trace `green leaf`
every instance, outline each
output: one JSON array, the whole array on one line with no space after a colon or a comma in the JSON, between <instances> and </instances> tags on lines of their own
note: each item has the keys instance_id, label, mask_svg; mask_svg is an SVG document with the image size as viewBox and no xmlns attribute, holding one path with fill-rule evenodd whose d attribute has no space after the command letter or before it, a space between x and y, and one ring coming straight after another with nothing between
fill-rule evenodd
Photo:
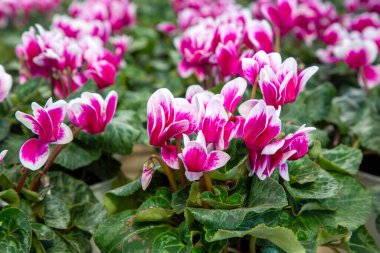
<instances>
[{"instance_id":1,"label":"green leaf","mask_svg":"<svg viewBox=\"0 0 380 253\"><path fill-rule=\"evenodd\" d=\"M242 205L244 201L244 197L238 193L234 193L229 196L227 190L223 187L219 185L215 185L213 188L214 192L203 192L200 196L201 200L215 209L231 209L236 208Z\"/></svg>"},{"instance_id":2,"label":"green leaf","mask_svg":"<svg viewBox=\"0 0 380 253\"><path fill-rule=\"evenodd\" d=\"M49 172L48 175L49 176L51 195L52 195L62 200L67 206L70 210L74 206L89 203L98 203L91 189L82 181L76 179L68 175L61 172Z\"/></svg>"},{"instance_id":3,"label":"green leaf","mask_svg":"<svg viewBox=\"0 0 380 253\"><path fill-rule=\"evenodd\" d=\"M323 170L319 170L319 174L317 180L314 182L306 184L290 184L289 182L285 182L284 185L290 195L297 200L304 199L324 199L333 197L337 195L339 190L339 185L337 181L327 172Z\"/></svg>"},{"instance_id":4,"label":"green leaf","mask_svg":"<svg viewBox=\"0 0 380 253\"><path fill-rule=\"evenodd\" d=\"M56 233L55 234L54 230L47 226L43 224L39 223L32 223L31 226L33 230L33 231L47 253L66 253L73 252L69 244L60 236Z\"/></svg>"},{"instance_id":5,"label":"green leaf","mask_svg":"<svg viewBox=\"0 0 380 253\"><path fill-rule=\"evenodd\" d=\"M247 156L243 158L239 158L239 163L235 166L230 169L228 169L229 164L227 162L227 165L223 168L221 168L217 170L211 171L209 174L213 179L223 181L232 180L232 179L236 180L247 172Z\"/></svg>"},{"instance_id":6,"label":"green leaf","mask_svg":"<svg viewBox=\"0 0 380 253\"><path fill-rule=\"evenodd\" d=\"M9 119L7 118L1 118L0 121L0 141L4 140L8 135L10 130L11 124Z\"/></svg>"},{"instance_id":7,"label":"green leaf","mask_svg":"<svg viewBox=\"0 0 380 253\"><path fill-rule=\"evenodd\" d=\"M362 152L358 149L341 144L333 149L324 149L318 159L318 162L323 169L334 171L354 175L358 172L363 156Z\"/></svg>"},{"instance_id":8,"label":"green leaf","mask_svg":"<svg viewBox=\"0 0 380 253\"><path fill-rule=\"evenodd\" d=\"M329 243L338 241L342 241L348 240L351 236L351 231L344 227L339 226L335 228L328 226L323 226L322 228L321 226L318 236L318 245L328 244Z\"/></svg>"},{"instance_id":9,"label":"green leaf","mask_svg":"<svg viewBox=\"0 0 380 253\"><path fill-rule=\"evenodd\" d=\"M112 190L108 192L104 195L104 203L108 213L111 214L115 213L119 210L123 208L122 202L123 203L128 205L126 206L130 206L126 203L128 202L132 202L130 197L128 201L127 198L135 193L140 190L142 190L141 181L140 177L138 179L132 182L118 188Z\"/></svg>"},{"instance_id":10,"label":"green leaf","mask_svg":"<svg viewBox=\"0 0 380 253\"><path fill-rule=\"evenodd\" d=\"M181 189L174 193L173 193L171 201L171 206L177 214L178 214L182 213L185 209L187 200L189 197L190 186L189 185L186 187Z\"/></svg>"},{"instance_id":11,"label":"green leaf","mask_svg":"<svg viewBox=\"0 0 380 253\"><path fill-rule=\"evenodd\" d=\"M250 235L257 238L265 239L270 241L279 247L286 252L291 253L302 253L306 252L304 248L299 241L297 237L292 230L284 227L269 227L263 224L261 224L249 230L239 231L220 230L214 231L206 231L206 240L213 241L231 238L238 237L240 238L246 235Z\"/></svg>"},{"instance_id":12,"label":"green leaf","mask_svg":"<svg viewBox=\"0 0 380 253\"><path fill-rule=\"evenodd\" d=\"M83 147L73 142L69 143L59 154L55 160L54 163L58 164L63 167L70 170L75 170L90 164L95 161L99 159L101 155L101 150L96 148L87 147Z\"/></svg>"},{"instance_id":13,"label":"green leaf","mask_svg":"<svg viewBox=\"0 0 380 253\"><path fill-rule=\"evenodd\" d=\"M205 226L209 229L240 230L246 230L256 226L263 223L269 225L276 225L277 221L276 217L280 212L280 210L269 210L265 212L258 212L263 210L261 208L252 207L254 208L239 208L228 210L211 209L195 208L186 208L185 218L187 215L188 222L188 226L191 220L195 220Z\"/></svg>"},{"instance_id":14,"label":"green leaf","mask_svg":"<svg viewBox=\"0 0 380 253\"><path fill-rule=\"evenodd\" d=\"M133 145L137 140L141 133L133 125L137 118L133 118L134 112L128 111L118 111L115 116L108 125L103 133L96 136L101 143L103 150L109 153L115 153L123 155L126 155L132 152Z\"/></svg>"},{"instance_id":15,"label":"green leaf","mask_svg":"<svg viewBox=\"0 0 380 253\"><path fill-rule=\"evenodd\" d=\"M198 207L202 206L202 202L200 198L200 193L201 195L199 182L193 182L191 185L191 187L189 193L189 197L186 202L186 206L193 207Z\"/></svg>"},{"instance_id":16,"label":"green leaf","mask_svg":"<svg viewBox=\"0 0 380 253\"><path fill-rule=\"evenodd\" d=\"M302 184L314 182L318 179L319 176L319 172L316 164L307 157L309 156L306 156L298 160L292 161L288 161L288 166L290 178L290 183L295 183Z\"/></svg>"},{"instance_id":17,"label":"green leaf","mask_svg":"<svg viewBox=\"0 0 380 253\"><path fill-rule=\"evenodd\" d=\"M265 180L259 180L256 176L253 180L251 189L250 193L250 197L248 201L248 207L254 208L258 211L265 211L272 208L279 209L285 207L288 203L285 191L283 187L277 182L273 178L268 178Z\"/></svg>"},{"instance_id":18,"label":"green leaf","mask_svg":"<svg viewBox=\"0 0 380 253\"><path fill-rule=\"evenodd\" d=\"M161 224L154 225L134 223L133 219L135 212L132 210L127 210L109 217L98 228L94 237L96 244L102 252L115 253L121 252L125 253L130 252L145 252L151 250L156 237L165 232L171 231L171 227L167 225L159 225Z\"/></svg>"},{"instance_id":19,"label":"green leaf","mask_svg":"<svg viewBox=\"0 0 380 253\"><path fill-rule=\"evenodd\" d=\"M82 230L86 231L92 234L94 234L99 224L103 222L107 215L106 211L104 207L101 203L97 203L95 204L85 204L80 206L76 206L70 210L70 212L72 219L72 224L78 228Z\"/></svg>"},{"instance_id":20,"label":"green leaf","mask_svg":"<svg viewBox=\"0 0 380 253\"><path fill-rule=\"evenodd\" d=\"M354 126L352 130L358 137L360 141L360 143L363 147L376 152L380 154L380 128L379 119L375 118L373 114L371 113L367 113L363 115L361 120Z\"/></svg>"},{"instance_id":21,"label":"green leaf","mask_svg":"<svg viewBox=\"0 0 380 253\"><path fill-rule=\"evenodd\" d=\"M31 247L32 238L31 229L28 218L21 210L14 208L8 208L0 212L0 248L2 252L6 253L10 253L19 252L28 253Z\"/></svg>"},{"instance_id":22,"label":"green leaf","mask_svg":"<svg viewBox=\"0 0 380 253\"><path fill-rule=\"evenodd\" d=\"M53 195L47 195L45 199L44 208L44 220L45 224L51 227L59 229L65 229L68 227L70 220L70 214L68 209L64 201L57 197Z\"/></svg>"},{"instance_id":23,"label":"green leaf","mask_svg":"<svg viewBox=\"0 0 380 253\"><path fill-rule=\"evenodd\" d=\"M322 84L312 89L305 89L306 96L306 110L312 122L316 122L321 121L325 119L329 113L332 99L335 97L336 93L335 87L330 83L322 83Z\"/></svg>"},{"instance_id":24,"label":"green leaf","mask_svg":"<svg viewBox=\"0 0 380 253\"><path fill-rule=\"evenodd\" d=\"M186 245L182 243L181 239L178 234L173 231L168 231L161 234L156 237L153 243L152 250L153 253L170 253L174 252L179 253L186 253L188 249Z\"/></svg>"},{"instance_id":25,"label":"green leaf","mask_svg":"<svg viewBox=\"0 0 380 253\"><path fill-rule=\"evenodd\" d=\"M375 253L379 252L379 248L377 247L375 242L374 240L365 227L366 226L362 226L353 232L353 233L349 241L349 246L350 252L355 253Z\"/></svg>"},{"instance_id":26,"label":"green leaf","mask_svg":"<svg viewBox=\"0 0 380 253\"><path fill-rule=\"evenodd\" d=\"M162 197L155 196L148 199L144 202L142 204L138 209L136 215L134 219L137 222L160 221L168 219L173 215L174 215L175 211L171 209L171 207L170 202L166 199Z\"/></svg>"},{"instance_id":27,"label":"green leaf","mask_svg":"<svg viewBox=\"0 0 380 253\"><path fill-rule=\"evenodd\" d=\"M27 140L25 136L13 134L9 134L1 143L0 146L0 150L8 150L8 152L4 160L4 166L9 167L13 166L13 164L18 164L19 162L19 151L24 142Z\"/></svg>"},{"instance_id":28,"label":"green leaf","mask_svg":"<svg viewBox=\"0 0 380 253\"><path fill-rule=\"evenodd\" d=\"M4 200L5 201L9 204L14 207L19 207L20 203L20 199L19 196L15 190L11 189L6 189L8 190L2 191L0 193L0 199Z\"/></svg>"},{"instance_id":29,"label":"green leaf","mask_svg":"<svg viewBox=\"0 0 380 253\"><path fill-rule=\"evenodd\" d=\"M332 174L339 183L341 187L339 193L338 208L334 215L334 221L336 226L339 225L346 227L351 230L355 229L362 225L366 223L371 213L372 201L371 197L369 193L355 178L348 176L344 176L340 174Z\"/></svg>"},{"instance_id":30,"label":"green leaf","mask_svg":"<svg viewBox=\"0 0 380 253\"><path fill-rule=\"evenodd\" d=\"M90 239L90 235L78 229L71 229L67 234L60 233L60 236L69 244L71 248L71 252L80 253L90 253L91 251L91 245L89 239Z\"/></svg>"}]
</instances>

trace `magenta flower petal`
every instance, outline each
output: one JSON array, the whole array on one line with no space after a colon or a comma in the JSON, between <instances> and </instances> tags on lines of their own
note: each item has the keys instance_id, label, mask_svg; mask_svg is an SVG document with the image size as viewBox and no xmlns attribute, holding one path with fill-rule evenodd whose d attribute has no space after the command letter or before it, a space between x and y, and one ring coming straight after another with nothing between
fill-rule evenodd
<instances>
[{"instance_id":1,"label":"magenta flower petal","mask_svg":"<svg viewBox=\"0 0 380 253\"><path fill-rule=\"evenodd\" d=\"M55 142L51 142L51 144L66 144L72 141L73 139L73 135L71 130L70 127L63 123L60 126L57 136L57 140Z\"/></svg>"},{"instance_id":2,"label":"magenta flower petal","mask_svg":"<svg viewBox=\"0 0 380 253\"><path fill-rule=\"evenodd\" d=\"M207 171L211 171L219 168L224 166L229 161L230 157L228 154L222 151L213 151L208 154L206 168L207 166Z\"/></svg>"},{"instance_id":3,"label":"magenta flower petal","mask_svg":"<svg viewBox=\"0 0 380 253\"><path fill-rule=\"evenodd\" d=\"M115 113L118 99L118 96L116 92L115 91L111 91L107 96L105 100L105 117L104 124L107 125L112 119Z\"/></svg>"},{"instance_id":4,"label":"magenta flower petal","mask_svg":"<svg viewBox=\"0 0 380 253\"><path fill-rule=\"evenodd\" d=\"M299 87L299 91L302 91L304 88L308 80L317 72L319 68L317 66L313 66L305 69L298 75Z\"/></svg>"},{"instance_id":5,"label":"magenta flower petal","mask_svg":"<svg viewBox=\"0 0 380 253\"><path fill-rule=\"evenodd\" d=\"M8 95L12 87L12 76L5 72L5 71L2 65L0 65L0 102L4 101L4 100Z\"/></svg>"},{"instance_id":6,"label":"magenta flower petal","mask_svg":"<svg viewBox=\"0 0 380 253\"><path fill-rule=\"evenodd\" d=\"M259 65L257 61L251 58L243 58L242 61L242 73L244 77L248 80L251 85L253 85L255 82L260 70Z\"/></svg>"},{"instance_id":7,"label":"magenta flower petal","mask_svg":"<svg viewBox=\"0 0 380 253\"><path fill-rule=\"evenodd\" d=\"M229 82L225 84L221 91L221 95L223 95L224 99L224 106L229 112L234 113L235 110L240 101L243 96L246 89L247 85L246 81L242 78L241 77L234 79Z\"/></svg>"},{"instance_id":8,"label":"magenta flower petal","mask_svg":"<svg viewBox=\"0 0 380 253\"><path fill-rule=\"evenodd\" d=\"M149 161L147 161L146 163L145 161L143 168L143 172L141 176L141 181L142 189L145 191L149 185L152 179L154 171L154 166L153 162Z\"/></svg>"},{"instance_id":9,"label":"magenta flower petal","mask_svg":"<svg viewBox=\"0 0 380 253\"><path fill-rule=\"evenodd\" d=\"M33 138L28 140L28 141L24 143L20 150L20 160L23 166L29 169L34 171L37 170L43 166L46 162L48 158L49 154L49 147L48 143L47 143L35 138Z\"/></svg>"},{"instance_id":10,"label":"magenta flower petal","mask_svg":"<svg viewBox=\"0 0 380 253\"><path fill-rule=\"evenodd\" d=\"M162 158L168 166L169 166L174 169L179 169L178 156L177 150L176 146L170 145L166 145L161 148L161 154Z\"/></svg>"},{"instance_id":11,"label":"magenta flower petal","mask_svg":"<svg viewBox=\"0 0 380 253\"><path fill-rule=\"evenodd\" d=\"M290 180L289 177L288 167L287 163L284 163L280 165L279 171L280 175L285 181L289 181Z\"/></svg>"},{"instance_id":12,"label":"magenta flower petal","mask_svg":"<svg viewBox=\"0 0 380 253\"><path fill-rule=\"evenodd\" d=\"M186 169L191 172L203 172L208 170L204 168L206 167L205 161L207 161L207 153L206 148L199 143L194 141L192 141L188 143L188 145L183 149L181 157L179 156L182 160Z\"/></svg>"},{"instance_id":13,"label":"magenta flower petal","mask_svg":"<svg viewBox=\"0 0 380 253\"><path fill-rule=\"evenodd\" d=\"M40 125L38 121L34 119L34 117L28 114L22 113L24 112L17 111L15 114L16 119L26 126L29 129L34 133L38 135L44 134L43 133L42 126Z\"/></svg>"},{"instance_id":14,"label":"magenta flower petal","mask_svg":"<svg viewBox=\"0 0 380 253\"><path fill-rule=\"evenodd\" d=\"M165 141L180 135L182 133L186 132L189 128L189 121L185 120L180 120L182 121L175 122L169 125L158 137L161 142L165 142Z\"/></svg>"},{"instance_id":15,"label":"magenta flower petal","mask_svg":"<svg viewBox=\"0 0 380 253\"><path fill-rule=\"evenodd\" d=\"M54 134L53 123L51 118L47 111L39 105L37 103L33 102L32 104L32 108L34 116L37 122L38 121L41 126L43 131L40 135L40 139L41 139L46 142L54 141Z\"/></svg>"},{"instance_id":16,"label":"magenta flower petal","mask_svg":"<svg viewBox=\"0 0 380 253\"><path fill-rule=\"evenodd\" d=\"M193 97L194 97L194 95L201 93L205 91L202 86L194 84L194 85L189 86L186 91L186 95L185 96L188 101L191 102Z\"/></svg>"}]
</instances>

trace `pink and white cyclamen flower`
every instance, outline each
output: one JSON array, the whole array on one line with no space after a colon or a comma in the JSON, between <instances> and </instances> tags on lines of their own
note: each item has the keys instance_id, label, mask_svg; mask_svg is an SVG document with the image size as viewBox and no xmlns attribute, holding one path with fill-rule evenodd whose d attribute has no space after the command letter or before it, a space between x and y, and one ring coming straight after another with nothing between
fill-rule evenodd
<instances>
[{"instance_id":1,"label":"pink and white cyclamen flower","mask_svg":"<svg viewBox=\"0 0 380 253\"><path fill-rule=\"evenodd\" d=\"M17 119L33 132L34 134L38 135L38 138L32 138L25 142L19 152L20 160L24 167L34 171L42 167L47 161L49 154L49 144L66 144L72 141L73 137L72 131L67 125L63 123L66 113L67 102L60 100L55 102L50 98L44 107L42 107L33 101L32 106L33 116L19 111L17 111L15 115Z\"/></svg>"},{"instance_id":2,"label":"pink and white cyclamen flower","mask_svg":"<svg viewBox=\"0 0 380 253\"><path fill-rule=\"evenodd\" d=\"M107 96L105 100L97 93L83 92L80 98L76 98L70 101L68 105L68 109L67 113L68 117L73 124L81 128L86 132L91 134L95 134L103 132L112 119L115 113L117 104L118 97L116 91L111 91Z\"/></svg>"}]
</instances>

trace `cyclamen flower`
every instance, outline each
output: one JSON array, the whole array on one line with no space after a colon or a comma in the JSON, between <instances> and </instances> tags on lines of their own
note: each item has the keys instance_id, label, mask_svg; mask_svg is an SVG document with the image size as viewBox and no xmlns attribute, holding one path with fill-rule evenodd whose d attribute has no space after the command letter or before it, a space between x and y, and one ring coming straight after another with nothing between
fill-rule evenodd
<instances>
[{"instance_id":1,"label":"cyclamen flower","mask_svg":"<svg viewBox=\"0 0 380 253\"><path fill-rule=\"evenodd\" d=\"M4 101L4 100L8 95L12 87L12 77L8 74L5 71L2 65L0 65L0 102Z\"/></svg>"},{"instance_id":2,"label":"cyclamen flower","mask_svg":"<svg viewBox=\"0 0 380 253\"><path fill-rule=\"evenodd\" d=\"M111 91L107 96L105 100L97 93L83 92L80 98L76 98L70 101L68 107L68 117L73 124L81 128L86 132L91 134L95 134L103 132L114 116L117 104L118 97L116 91Z\"/></svg>"},{"instance_id":3,"label":"cyclamen flower","mask_svg":"<svg viewBox=\"0 0 380 253\"><path fill-rule=\"evenodd\" d=\"M187 135L183 134L184 144L184 148L179 156L182 161L184 165L186 170L185 174L187 178L191 181L198 180L202 176L204 172L207 172L215 170L223 166L227 163L230 158L228 154L222 151L210 151L206 146L206 141L202 131L200 131L195 141L191 141Z\"/></svg>"},{"instance_id":4,"label":"cyclamen flower","mask_svg":"<svg viewBox=\"0 0 380 253\"><path fill-rule=\"evenodd\" d=\"M334 53L336 57L343 60L350 68L354 69L358 69L363 66L369 65L374 62L377 56L378 52L377 45L373 41L359 38L357 36L352 38L346 38L338 45L334 49Z\"/></svg>"},{"instance_id":5,"label":"cyclamen flower","mask_svg":"<svg viewBox=\"0 0 380 253\"><path fill-rule=\"evenodd\" d=\"M258 51L262 50L266 52L267 53L269 53L273 51L273 33L272 29L269 24L266 20L252 20L246 24L246 41L248 45L253 45L249 47L254 48Z\"/></svg>"},{"instance_id":6,"label":"cyclamen flower","mask_svg":"<svg viewBox=\"0 0 380 253\"><path fill-rule=\"evenodd\" d=\"M297 64L294 58L287 58L282 64L279 69L276 73L268 65L261 69L260 74L259 85L266 103L273 106L277 109L278 108L286 103L290 103L294 102L299 94L304 88L308 80L317 72L318 68L315 66L309 67L298 73Z\"/></svg>"},{"instance_id":7,"label":"cyclamen flower","mask_svg":"<svg viewBox=\"0 0 380 253\"><path fill-rule=\"evenodd\" d=\"M281 35L286 35L291 29L294 25L296 15L297 5L297 0L276 0L275 3L267 3L261 5L261 11L265 18L267 19L276 27L281 30Z\"/></svg>"},{"instance_id":8,"label":"cyclamen flower","mask_svg":"<svg viewBox=\"0 0 380 253\"><path fill-rule=\"evenodd\" d=\"M250 58L243 58L242 61L242 73L243 75L249 82L252 86L256 82L259 74L261 70L264 66L269 65L275 73L278 70L281 64L281 55L278 53L270 53L268 54L261 50L256 53Z\"/></svg>"},{"instance_id":9,"label":"cyclamen flower","mask_svg":"<svg viewBox=\"0 0 380 253\"><path fill-rule=\"evenodd\" d=\"M87 71L86 70L86 74L94 80L98 86L100 90L101 90L114 84L116 76L117 71L114 65L109 62L105 60L101 60L90 64Z\"/></svg>"},{"instance_id":10,"label":"cyclamen flower","mask_svg":"<svg viewBox=\"0 0 380 253\"><path fill-rule=\"evenodd\" d=\"M54 103L53 103L52 99L49 99L44 107L42 107L33 101L32 106L33 116L19 111L15 113L16 118L34 133L38 135L38 138L32 138L23 144L20 150L20 160L24 167L34 171L42 167L47 161L49 154L49 144L66 144L72 141L73 137L72 131L67 125L63 123L66 113L67 102L60 100Z\"/></svg>"},{"instance_id":11,"label":"cyclamen flower","mask_svg":"<svg viewBox=\"0 0 380 253\"><path fill-rule=\"evenodd\" d=\"M150 138L150 144L161 147L166 145L164 144L172 138L180 138L182 134L191 134L195 129L196 114L193 107L186 99L174 98L171 92L167 88L162 88L153 93L149 100L148 99L147 110L148 117L147 126L148 134Z\"/></svg>"}]
</instances>

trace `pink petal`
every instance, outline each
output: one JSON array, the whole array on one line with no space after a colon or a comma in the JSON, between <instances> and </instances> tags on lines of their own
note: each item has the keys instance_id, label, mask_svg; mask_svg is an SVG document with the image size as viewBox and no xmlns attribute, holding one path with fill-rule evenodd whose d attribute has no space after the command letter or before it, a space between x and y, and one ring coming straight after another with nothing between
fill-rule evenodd
<instances>
[{"instance_id":1,"label":"pink petal","mask_svg":"<svg viewBox=\"0 0 380 253\"><path fill-rule=\"evenodd\" d=\"M20 155L20 160L23 166L33 171L37 170L43 166L46 162L48 158L49 154L49 147L48 143L40 141L39 139L33 138L28 140L28 141L24 143L20 150L19 157Z\"/></svg>"},{"instance_id":2,"label":"pink petal","mask_svg":"<svg viewBox=\"0 0 380 253\"><path fill-rule=\"evenodd\" d=\"M234 79L229 82L225 84L221 91L221 95L223 95L224 99L224 107L233 114L238 104L243 96L246 89L247 85L246 81L242 78L240 77L235 79Z\"/></svg>"},{"instance_id":3,"label":"pink petal","mask_svg":"<svg viewBox=\"0 0 380 253\"><path fill-rule=\"evenodd\" d=\"M9 150L3 150L0 154L0 163L2 163L3 162L6 155L8 151Z\"/></svg>"},{"instance_id":4,"label":"pink petal","mask_svg":"<svg viewBox=\"0 0 380 253\"><path fill-rule=\"evenodd\" d=\"M364 78L366 79L367 83L369 89L371 89L379 85L380 85L380 63L379 65L371 66L373 65L368 65L363 67L364 73ZM364 87L363 76L360 74L358 77L359 84L363 87Z\"/></svg>"},{"instance_id":5,"label":"pink petal","mask_svg":"<svg viewBox=\"0 0 380 253\"><path fill-rule=\"evenodd\" d=\"M222 151L212 151L212 152L208 154L206 168L207 171L211 171L219 168L224 166L230 160L230 156L226 153Z\"/></svg>"},{"instance_id":6,"label":"pink petal","mask_svg":"<svg viewBox=\"0 0 380 253\"><path fill-rule=\"evenodd\" d=\"M260 100L255 99L251 99L244 102L240 105L238 110L240 114L243 118L247 118L251 110L257 105Z\"/></svg>"},{"instance_id":7,"label":"pink petal","mask_svg":"<svg viewBox=\"0 0 380 253\"><path fill-rule=\"evenodd\" d=\"M107 125L112 119L115 113L118 99L118 96L116 92L115 91L111 91L107 96L104 103L106 107L105 110L105 119L104 124Z\"/></svg>"},{"instance_id":8,"label":"pink petal","mask_svg":"<svg viewBox=\"0 0 380 253\"><path fill-rule=\"evenodd\" d=\"M72 141L73 139L73 135L71 129L66 124L62 123L60 126L57 136L57 140L55 142L51 142L51 144L66 144Z\"/></svg>"},{"instance_id":9,"label":"pink petal","mask_svg":"<svg viewBox=\"0 0 380 253\"><path fill-rule=\"evenodd\" d=\"M174 169L179 169L178 158L178 154L176 146L170 145L166 145L161 148L161 152L162 158L168 166L169 166Z\"/></svg>"},{"instance_id":10,"label":"pink petal","mask_svg":"<svg viewBox=\"0 0 380 253\"><path fill-rule=\"evenodd\" d=\"M249 82L252 86L254 84L258 75L259 71L259 65L256 60L255 60L251 58L243 58L242 61L242 71L243 75Z\"/></svg>"},{"instance_id":11,"label":"pink petal","mask_svg":"<svg viewBox=\"0 0 380 253\"><path fill-rule=\"evenodd\" d=\"M191 102L194 95L196 95L196 94L204 92L204 90L202 86L198 85L192 85L188 87L186 91L186 96L185 96L188 101Z\"/></svg>"},{"instance_id":12,"label":"pink petal","mask_svg":"<svg viewBox=\"0 0 380 253\"><path fill-rule=\"evenodd\" d=\"M279 140L277 140L265 146L261 153L261 154L266 155L272 155L276 153L280 148L282 148L285 142L284 138Z\"/></svg>"},{"instance_id":13,"label":"pink petal","mask_svg":"<svg viewBox=\"0 0 380 253\"><path fill-rule=\"evenodd\" d=\"M145 191L149 185L152 179L152 178L154 171L154 166L153 162L149 161L148 161L144 163L143 168L143 172L141 177L141 181L142 189Z\"/></svg>"},{"instance_id":14,"label":"pink petal","mask_svg":"<svg viewBox=\"0 0 380 253\"><path fill-rule=\"evenodd\" d=\"M200 143L193 141L192 141L188 143L188 145L183 149L181 157L179 156L182 160L187 170L191 172L203 172L207 170L206 166L207 156L206 149Z\"/></svg>"},{"instance_id":15,"label":"pink petal","mask_svg":"<svg viewBox=\"0 0 380 253\"><path fill-rule=\"evenodd\" d=\"M175 108L175 121L187 120L189 124L189 125L188 129L183 133L189 134L193 133L196 128L196 124L197 116L196 108L185 99L183 98L175 98L173 104Z\"/></svg>"},{"instance_id":16,"label":"pink petal","mask_svg":"<svg viewBox=\"0 0 380 253\"><path fill-rule=\"evenodd\" d=\"M203 172L193 172L186 170L185 173L186 178L190 181L194 181L198 180L203 176Z\"/></svg>"},{"instance_id":17,"label":"pink petal","mask_svg":"<svg viewBox=\"0 0 380 253\"><path fill-rule=\"evenodd\" d=\"M311 66L313 67L309 67L303 70L298 76L299 87L300 91L303 90L308 80L317 72L319 68L316 66Z\"/></svg>"},{"instance_id":18,"label":"pink petal","mask_svg":"<svg viewBox=\"0 0 380 253\"><path fill-rule=\"evenodd\" d=\"M54 132L52 120L50 116L46 110L37 104L38 103L33 102L32 104L32 108L35 120L39 123L42 129L42 133L40 134L40 138L44 141L48 142L52 141L53 138L54 140Z\"/></svg>"},{"instance_id":19,"label":"pink petal","mask_svg":"<svg viewBox=\"0 0 380 253\"><path fill-rule=\"evenodd\" d=\"M169 125L159 136L159 138L160 142L164 142L170 139L181 135L186 132L189 128L189 121L185 120L180 120L182 121L175 122Z\"/></svg>"},{"instance_id":20,"label":"pink petal","mask_svg":"<svg viewBox=\"0 0 380 253\"><path fill-rule=\"evenodd\" d=\"M289 181L290 180L289 177L288 167L287 163L284 163L280 165L279 171L280 175L285 181Z\"/></svg>"},{"instance_id":21,"label":"pink petal","mask_svg":"<svg viewBox=\"0 0 380 253\"><path fill-rule=\"evenodd\" d=\"M28 114L22 113L24 112L17 111L15 115L16 119L26 126L29 129L34 133L38 135L44 134L41 126L34 118L34 117Z\"/></svg>"}]
</instances>

